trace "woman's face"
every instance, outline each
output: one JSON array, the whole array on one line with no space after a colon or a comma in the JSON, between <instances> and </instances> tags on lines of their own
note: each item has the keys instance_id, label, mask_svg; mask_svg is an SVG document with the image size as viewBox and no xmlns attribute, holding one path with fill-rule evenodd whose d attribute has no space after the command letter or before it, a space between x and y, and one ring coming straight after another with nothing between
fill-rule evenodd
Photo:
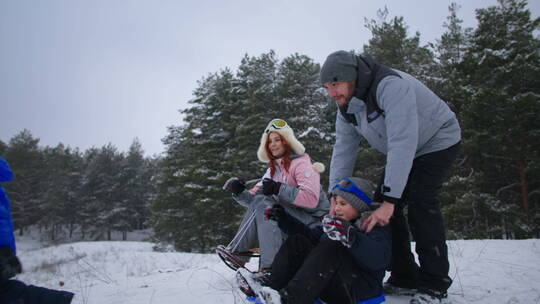
<instances>
[{"instance_id":1,"label":"woman's face","mask_svg":"<svg viewBox=\"0 0 540 304\"><path fill-rule=\"evenodd\" d=\"M275 132L270 132L268 138L268 147L270 151L275 159L278 159L284 156L285 152L285 148L283 143L279 134Z\"/></svg>"}]
</instances>

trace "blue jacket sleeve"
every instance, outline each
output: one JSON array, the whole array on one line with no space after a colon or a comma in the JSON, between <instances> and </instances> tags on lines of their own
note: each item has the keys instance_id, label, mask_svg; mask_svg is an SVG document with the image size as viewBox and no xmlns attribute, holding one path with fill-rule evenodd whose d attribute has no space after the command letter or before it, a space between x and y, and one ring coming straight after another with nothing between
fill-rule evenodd
<instances>
[{"instance_id":1,"label":"blue jacket sleeve","mask_svg":"<svg viewBox=\"0 0 540 304\"><path fill-rule=\"evenodd\" d=\"M376 271L385 270L391 262L391 238L389 228L388 226L382 227L376 225L371 232L366 234L355 227L354 230L356 235L356 239L349 250L359 266L370 271Z\"/></svg>"},{"instance_id":2,"label":"blue jacket sleeve","mask_svg":"<svg viewBox=\"0 0 540 304\"><path fill-rule=\"evenodd\" d=\"M13 230L13 223L11 218L10 209L10 204L7 196L2 186L0 184L0 246L9 246L15 255L16 251L16 248ZM13 176L8 164L4 159L0 157L0 182L6 182L11 181Z\"/></svg>"},{"instance_id":3,"label":"blue jacket sleeve","mask_svg":"<svg viewBox=\"0 0 540 304\"><path fill-rule=\"evenodd\" d=\"M13 174L6 160L1 157L0 158L0 182L8 182L12 180L13 176Z\"/></svg>"}]
</instances>

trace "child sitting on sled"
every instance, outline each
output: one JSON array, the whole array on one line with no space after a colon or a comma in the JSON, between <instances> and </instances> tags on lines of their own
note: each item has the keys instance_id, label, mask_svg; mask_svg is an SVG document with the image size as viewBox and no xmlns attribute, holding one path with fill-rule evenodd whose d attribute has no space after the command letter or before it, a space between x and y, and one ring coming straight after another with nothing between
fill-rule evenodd
<instances>
[{"instance_id":1,"label":"child sitting on sled","mask_svg":"<svg viewBox=\"0 0 540 304\"><path fill-rule=\"evenodd\" d=\"M358 303L380 303L384 301L383 288L382 284L386 269L391 259L391 238L388 226L376 226L369 234L360 230L360 224L379 204L372 201L373 187L368 181L352 177L343 179L331 190L331 206L330 213L324 217L321 226L309 228L288 214L281 205L276 204L267 210L268 218L276 221L281 229L290 236L279 250L272 264L270 272L261 282L264 286L258 294L265 303L312 303L318 298L329 304Z\"/></svg>"}]
</instances>

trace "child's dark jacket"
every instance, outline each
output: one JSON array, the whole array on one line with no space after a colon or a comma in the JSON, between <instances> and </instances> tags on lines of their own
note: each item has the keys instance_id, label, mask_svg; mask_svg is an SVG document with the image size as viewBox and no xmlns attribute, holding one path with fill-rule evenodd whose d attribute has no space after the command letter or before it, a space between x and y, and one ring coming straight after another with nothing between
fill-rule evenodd
<instances>
[{"instance_id":1,"label":"child's dark jacket","mask_svg":"<svg viewBox=\"0 0 540 304\"><path fill-rule=\"evenodd\" d=\"M382 283L385 275L385 271L389 266L391 259L391 236L389 226L382 227L377 225L369 233L365 233L359 229L356 224L360 221L351 222L354 226L354 232L356 235L355 241L348 250L361 271L361 277L353 288L360 294L373 294L373 289L377 289L379 294L382 292ZM323 231L322 226L319 224L309 227L300 222L288 214L286 217L279 221L279 226L287 235L301 234L309 238L315 244L328 237Z\"/></svg>"}]
</instances>

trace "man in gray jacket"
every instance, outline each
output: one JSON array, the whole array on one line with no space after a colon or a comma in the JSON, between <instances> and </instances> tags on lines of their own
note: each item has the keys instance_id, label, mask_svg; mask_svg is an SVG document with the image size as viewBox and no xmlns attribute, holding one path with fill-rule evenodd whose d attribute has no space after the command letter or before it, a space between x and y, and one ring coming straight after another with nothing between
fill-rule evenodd
<instances>
[{"instance_id":1,"label":"man in gray jacket","mask_svg":"<svg viewBox=\"0 0 540 304\"><path fill-rule=\"evenodd\" d=\"M377 224L383 226L390 223L392 232L392 255L391 276L385 285L386 292L407 291L415 294L410 303L438 303L447 296L447 290L452 282L448 274L449 266L445 234L438 193L456 155L461 137L461 130L455 115L445 103L421 82L408 74L385 66L368 57L359 56L345 51L337 51L328 56L321 70L321 81L329 96L336 101L339 109L336 120L336 138L330 168L330 187L343 177L352 176L358 152L359 142L362 137L375 149L386 155L386 164L384 174L375 197L383 202L381 207L368 218L362 228L369 232ZM403 208L408 205L408 223L416 243L416 251L419 255L420 267L415 262L411 250L407 222L404 217Z\"/></svg>"}]
</instances>

